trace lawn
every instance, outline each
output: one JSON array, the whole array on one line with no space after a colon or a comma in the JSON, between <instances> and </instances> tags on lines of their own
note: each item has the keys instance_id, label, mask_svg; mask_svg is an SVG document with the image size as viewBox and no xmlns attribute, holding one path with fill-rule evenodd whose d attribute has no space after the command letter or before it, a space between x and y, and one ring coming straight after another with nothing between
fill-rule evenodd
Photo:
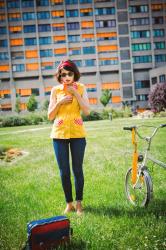
<instances>
[{"instance_id":1,"label":"lawn","mask_svg":"<svg viewBox=\"0 0 166 250\"><path fill-rule=\"evenodd\" d=\"M101 121L85 122L87 133L87 145L84 163L85 184L84 195L84 205L85 211L83 216L79 217L74 213L70 214L69 216L73 230L73 235L70 249L107 250L121 250L166 249L166 226L165 222L166 210L166 185L165 180L166 174L165 169L155 166L148 166L153 180L154 190L154 197L147 208L139 208L131 206L126 199L124 191L124 182L125 174L130 165L130 154L127 153L132 151L131 138L131 132L123 130L123 126L138 124L158 125L165 122L163 118L157 119L131 119L116 119L112 121L107 120ZM21 250L26 240L26 226L29 221L50 217L58 215L62 215L65 205L58 169L53 153L52 142L49 136L51 127L43 125L46 129L34 130L39 126L31 126L0 129L0 145L18 148L28 152L27 155L11 163L0 163L0 181L1 185L0 202L0 249L5 250ZM166 162L165 144L166 132L166 127L159 131L152 146L152 152L162 160ZM13 133L22 130L22 133Z\"/></svg>"}]
</instances>

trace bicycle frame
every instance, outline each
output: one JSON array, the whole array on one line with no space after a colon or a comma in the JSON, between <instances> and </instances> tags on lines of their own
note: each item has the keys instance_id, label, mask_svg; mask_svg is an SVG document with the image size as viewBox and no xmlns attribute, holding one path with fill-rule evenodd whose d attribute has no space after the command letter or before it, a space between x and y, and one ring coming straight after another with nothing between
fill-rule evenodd
<instances>
[{"instance_id":1,"label":"bicycle frame","mask_svg":"<svg viewBox=\"0 0 166 250\"><path fill-rule=\"evenodd\" d=\"M133 188L136 188L137 186L138 181L140 177L142 169L145 168L147 161L149 160L158 165L164 168L166 168L166 163L163 162L150 156L149 153L152 141L158 130L160 128L166 127L166 124L161 124L161 125L155 128L151 136L149 137L142 137L138 131L139 128L142 127L153 127L151 126L144 126L146 125L140 126L124 127L124 130L130 130L132 133L132 143L134 147L132 165L132 180ZM142 156L141 163L137 163L140 161L138 154L137 147L137 140L136 136L146 141L148 145L147 146L143 155Z\"/></svg>"}]
</instances>

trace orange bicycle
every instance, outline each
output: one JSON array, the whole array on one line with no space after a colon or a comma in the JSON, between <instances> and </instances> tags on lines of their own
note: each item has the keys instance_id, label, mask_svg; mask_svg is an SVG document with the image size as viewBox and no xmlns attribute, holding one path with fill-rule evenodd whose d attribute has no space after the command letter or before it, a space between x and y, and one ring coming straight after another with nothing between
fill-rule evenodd
<instances>
[{"instance_id":1,"label":"orange bicycle","mask_svg":"<svg viewBox=\"0 0 166 250\"><path fill-rule=\"evenodd\" d=\"M166 127L166 124L162 124L157 127L144 125L137 126L125 127L122 129L127 130L128 130L132 132L132 142L134 149L132 159L132 168L129 168L126 174L125 181L125 190L127 198L130 202L132 204L136 206L147 206L151 199L152 199L153 191L153 186L152 179L149 173L147 165L147 162L150 161L164 168L166 168L166 163L163 162L157 159L156 159L150 155L150 151L152 140L156 134L159 129L162 128ZM137 136L141 139L146 141L147 145L147 146L142 154L138 154L137 145ZM139 127L149 127L154 128L153 132L152 132L151 136L147 136L143 137L139 132Z\"/></svg>"}]
</instances>

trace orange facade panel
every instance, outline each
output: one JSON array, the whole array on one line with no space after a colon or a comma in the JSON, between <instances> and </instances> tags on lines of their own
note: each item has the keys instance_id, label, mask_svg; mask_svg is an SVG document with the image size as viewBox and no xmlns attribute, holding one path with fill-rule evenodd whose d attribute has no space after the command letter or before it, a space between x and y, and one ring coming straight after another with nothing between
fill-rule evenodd
<instances>
[{"instance_id":1,"label":"orange facade panel","mask_svg":"<svg viewBox=\"0 0 166 250\"><path fill-rule=\"evenodd\" d=\"M56 11L52 11L51 13L53 18L64 17L64 11L62 10L58 10Z\"/></svg>"},{"instance_id":2,"label":"orange facade panel","mask_svg":"<svg viewBox=\"0 0 166 250\"><path fill-rule=\"evenodd\" d=\"M2 110L5 109L9 108L10 109L12 107L10 103L8 104L1 104L1 108Z\"/></svg>"},{"instance_id":3,"label":"orange facade panel","mask_svg":"<svg viewBox=\"0 0 166 250\"><path fill-rule=\"evenodd\" d=\"M51 0L51 4L53 5L56 4L63 3L63 0Z\"/></svg>"},{"instance_id":4,"label":"orange facade panel","mask_svg":"<svg viewBox=\"0 0 166 250\"><path fill-rule=\"evenodd\" d=\"M116 51L118 50L118 46L116 45L101 45L103 46L98 46L98 50L99 52L103 52Z\"/></svg>"},{"instance_id":5,"label":"orange facade panel","mask_svg":"<svg viewBox=\"0 0 166 250\"><path fill-rule=\"evenodd\" d=\"M120 103L122 101L121 96L112 96L112 103Z\"/></svg>"},{"instance_id":6,"label":"orange facade panel","mask_svg":"<svg viewBox=\"0 0 166 250\"><path fill-rule=\"evenodd\" d=\"M53 37L55 42L58 41L56 42L61 41L65 41L65 36L64 35L62 36L55 36Z\"/></svg>"},{"instance_id":7,"label":"orange facade panel","mask_svg":"<svg viewBox=\"0 0 166 250\"><path fill-rule=\"evenodd\" d=\"M19 104L20 106L21 111L22 110L26 110L27 108L27 107L26 103L21 103Z\"/></svg>"},{"instance_id":8,"label":"orange facade panel","mask_svg":"<svg viewBox=\"0 0 166 250\"><path fill-rule=\"evenodd\" d=\"M52 27L59 27L64 28L64 23L54 23L53 22Z\"/></svg>"},{"instance_id":9,"label":"orange facade panel","mask_svg":"<svg viewBox=\"0 0 166 250\"><path fill-rule=\"evenodd\" d=\"M22 26L9 26L9 31L15 33L23 31L22 30Z\"/></svg>"},{"instance_id":10,"label":"orange facade panel","mask_svg":"<svg viewBox=\"0 0 166 250\"><path fill-rule=\"evenodd\" d=\"M152 10L155 11L159 11L163 9L163 4L152 4L151 7Z\"/></svg>"},{"instance_id":11,"label":"orange facade panel","mask_svg":"<svg viewBox=\"0 0 166 250\"><path fill-rule=\"evenodd\" d=\"M21 14L19 12L17 13L9 13L8 15L9 19L16 19L21 18Z\"/></svg>"},{"instance_id":12,"label":"orange facade panel","mask_svg":"<svg viewBox=\"0 0 166 250\"><path fill-rule=\"evenodd\" d=\"M115 90L119 90L120 88L120 83L118 82L111 82L113 83L109 82L111 83L102 83L102 89L108 89Z\"/></svg>"},{"instance_id":13,"label":"orange facade panel","mask_svg":"<svg viewBox=\"0 0 166 250\"><path fill-rule=\"evenodd\" d=\"M4 21L5 19L5 14L0 14L0 21Z\"/></svg>"},{"instance_id":14,"label":"orange facade panel","mask_svg":"<svg viewBox=\"0 0 166 250\"><path fill-rule=\"evenodd\" d=\"M93 11L92 8L87 8L85 9L81 9L80 12L83 13L88 13Z\"/></svg>"},{"instance_id":15,"label":"orange facade panel","mask_svg":"<svg viewBox=\"0 0 166 250\"><path fill-rule=\"evenodd\" d=\"M96 88L96 84L86 84L86 86L85 84L86 88Z\"/></svg>"},{"instance_id":16,"label":"orange facade panel","mask_svg":"<svg viewBox=\"0 0 166 250\"><path fill-rule=\"evenodd\" d=\"M54 53L57 54L66 54L67 53L67 49L65 48L62 48L58 49L54 49Z\"/></svg>"},{"instance_id":17,"label":"orange facade panel","mask_svg":"<svg viewBox=\"0 0 166 250\"><path fill-rule=\"evenodd\" d=\"M82 34L82 38L84 39L89 38L94 38L94 34Z\"/></svg>"},{"instance_id":18,"label":"orange facade panel","mask_svg":"<svg viewBox=\"0 0 166 250\"><path fill-rule=\"evenodd\" d=\"M21 38L17 39L11 39L10 41L10 45L13 46L18 46L23 45L23 39Z\"/></svg>"},{"instance_id":19,"label":"orange facade panel","mask_svg":"<svg viewBox=\"0 0 166 250\"><path fill-rule=\"evenodd\" d=\"M53 66L53 62L42 62L41 64L43 67L46 66Z\"/></svg>"},{"instance_id":20,"label":"orange facade panel","mask_svg":"<svg viewBox=\"0 0 166 250\"><path fill-rule=\"evenodd\" d=\"M9 70L9 65L0 65L0 72L8 72Z\"/></svg>"},{"instance_id":21,"label":"orange facade panel","mask_svg":"<svg viewBox=\"0 0 166 250\"><path fill-rule=\"evenodd\" d=\"M44 92L50 92L52 88L53 87L47 87L43 89L46 91Z\"/></svg>"},{"instance_id":22,"label":"orange facade panel","mask_svg":"<svg viewBox=\"0 0 166 250\"><path fill-rule=\"evenodd\" d=\"M30 50L25 52L26 58L38 58L38 51L36 50Z\"/></svg>"},{"instance_id":23,"label":"orange facade panel","mask_svg":"<svg viewBox=\"0 0 166 250\"><path fill-rule=\"evenodd\" d=\"M89 98L89 103L92 104L97 104L97 98Z\"/></svg>"},{"instance_id":24,"label":"orange facade panel","mask_svg":"<svg viewBox=\"0 0 166 250\"><path fill-rule=\"evenodd\" d=\"M93 28L94 26L94 22L92 21L82 21L81 23L81 27L84 28Z\"/></svg>"},{"instance_id":25,"label":"orange facade panel","mask_svg":"<svg viewBox=\"0 0 166 250\"><path fill-rule=\"evenodd\" d=\"M117 37L117 33L115 32L109 32L105 33L97 33L97 37Z\"/></svg>"},{"instance_id":26,"label":"orange facade panel","mask_svg":"<svg viewBox=\"0 0 166 250\"><path fill-rule=\"evenodd\" d=\"M19 92L21 96L30 96L31 94L31 89L19 89L18 92Z\"/></svg>"},{"instance_id":27,"label":"orange facade panel","mask_svg":"<svg viewBox=\"0 0 166 250\"><path fill-rule=\"evenodd\" d=\"M38 63L29 63L31 64L26 64L26 70L29 71L34 71L38 70L39 66Z\"/></svg>"}]
</instances>

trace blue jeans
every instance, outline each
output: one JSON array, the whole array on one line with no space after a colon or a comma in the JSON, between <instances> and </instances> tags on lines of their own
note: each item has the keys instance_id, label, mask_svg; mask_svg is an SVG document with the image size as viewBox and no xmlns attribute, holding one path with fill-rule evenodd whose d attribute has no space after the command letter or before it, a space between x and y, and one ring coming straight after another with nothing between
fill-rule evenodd
<instances>
[{"instance_id":1,"label":"blue jeans","mask_svg":"<svg viewBox=\"0 0 166 250\"><path fill-rule=\"evenodd\" d=\"M57 162L59 167L61 179L66 201L68 203L73 201L72 192L72 187L70 175L69 151L69 149L70 149L72 161L72 168L74 176L75 187L76 195L76 200L80 202L83 198L84 177L83 170L83 161L86 143L86 142L85 138L73 138L69 139L53 139L53 144Z\"/></svg>"}]
</instances>

